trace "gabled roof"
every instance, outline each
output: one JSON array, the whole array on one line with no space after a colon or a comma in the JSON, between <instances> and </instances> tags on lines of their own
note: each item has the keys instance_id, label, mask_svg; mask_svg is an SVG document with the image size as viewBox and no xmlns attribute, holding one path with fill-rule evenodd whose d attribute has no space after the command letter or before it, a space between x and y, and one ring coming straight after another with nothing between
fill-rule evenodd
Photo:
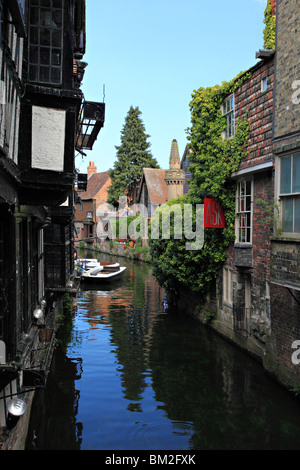
<instances>
[{"instance_id":1,"label":"gabled roof","mask_svg":"<svg viewBox=\"0 0 300 470\"><path fill-rule=\"evenodd\" d=\"M166 172L168 170L148 168L144 168L143 170L138 198L140 201L140 196L143 184L146 184L147 186L148 193L151 203L157 205L164 204L168 199L167 185L165 180Z\"/></svg>"},{"instance_id":2,"label":"gabled roof","mask_svg":"<svg viewBox=\"0 0 300 470\"><path fill-rule=\"evenodd\" d=\"M105 184L106 184L110 177L109 175L109 171L104 172L92 174L88 180L87 185L87 190L84 192L78 192L78 194L82 200L94 199L96 198L98 193Z\"/></svg>"},{"instance_id":3,"label":"gabled roof","mask_svg":"<svg viewBox=\"0 0 300 470\"><path fill-rule=\"evenodd\" d=\"M181 160L181 168L183 168L183 163L185 159L189 157L189 155L193 152L188 148L190 147L186 146L184 152L184 153Z\"/></svg>"}]
</instances>

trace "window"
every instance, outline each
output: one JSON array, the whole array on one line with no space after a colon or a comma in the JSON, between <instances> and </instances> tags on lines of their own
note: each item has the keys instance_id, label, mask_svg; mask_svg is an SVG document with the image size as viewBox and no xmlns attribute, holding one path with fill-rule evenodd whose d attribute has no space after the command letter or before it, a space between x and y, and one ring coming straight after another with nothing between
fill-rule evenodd
<instances>
[{"instance_id":1,"label":"window","mask_svg":"<svg viewBox=\"0 0 300 470\"><path fill-rule=\"evenodd\" d=\"M223 270L223 302L232 305L232 271L229 267L224 267Z\"/></svg>"},{"instance_id":2,"label":"window","mask_svg":"<svg viewBox=\"0 0 300 470\"><path fill-rule=\"evenodd\" d=\"M237 243L246 243L250 244L252 241L252 180L246 181L245 180L238 183L237 192L237 232L236 236L237 240Z\"/></svg>"},{"instance_id":3,"label":"window","mask_svg":"<svg viewBox=\"0 0 300 470\"><path fill-rule=\"evenodd\" d=\"M267 77L263 77L261 81L261 92L263 92L267 90L268 83L267 82Z\"/></svg>"},{"instance_id":4,"label":"window","mask_svg":"<svg viewBox=\"0 0 300 470\"><path fill-rule=\"evenodd\" d=\"M29 66L29 81L51 84L61 84L62 78L62 61L63 39L63 0L30 0L29 23L29 56L28 60Z\"/></svg>"},{"instance_id":5,"label":"window","mask_svg":"<svg viewBox=\"0 0 300 470\"><path fill-rule=\"evenodd\" d=\"M280 158L280 195L281 201L282 223L282 228L283 232L292 233L300 233L300 152Z\"/></svg>"},{"instance_id":6,"label":"window","mask_svg":"<svg viewBox=\"0 0 300 470\"><path fill-rule=\"evenodd\" d=\"M225 138L229 138L233 136L235 132L235 126L234 109L235 105L234 94L231 94L224 102L222 108L222 112L226 120L226 123Z\"/></svg>"},{"instance_id":7,"label":"window","mask_svg":"<svg viewBox=\"0 0 300 470\"><path fill-rule=\"evenodd\" d=\"M183 165L183 169L186 173L187 172L189 171L190 161L189 157L186 157L184 160Z\"/></svg>"}]
</instances>

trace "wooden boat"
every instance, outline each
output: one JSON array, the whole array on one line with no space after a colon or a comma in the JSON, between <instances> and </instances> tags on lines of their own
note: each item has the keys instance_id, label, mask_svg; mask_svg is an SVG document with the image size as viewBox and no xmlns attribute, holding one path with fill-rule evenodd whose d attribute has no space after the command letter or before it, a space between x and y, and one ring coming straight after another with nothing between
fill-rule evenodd
<instances>
[{"instance_id":1,"label":"wooden boat","mask_svg":"<svg viewBox=\"0 0 300 470\"><path fill-rule=\"evenodd\" d=\"M86 281L90 280L97 281L106 281L111 280L120 276L126 269L126 267L121 267L119 263L100 262L96 259L79 259L76 264L81 272L81 276L82 280Z\"/></svg>"},{"instance_id":2,"label":"wooden boat","mask_svg":"<svg viewBox=\"0 0 300 470\"><path fill-rule=\"evenodd\" d=\"M106 263L103 265L99 263L99 265L93 268L87 270L82 273L81 277L83 281L110 281L121 276L126 269L126 267L117 266L115 265L119 263Z\"/></svg>"}]
</instances>

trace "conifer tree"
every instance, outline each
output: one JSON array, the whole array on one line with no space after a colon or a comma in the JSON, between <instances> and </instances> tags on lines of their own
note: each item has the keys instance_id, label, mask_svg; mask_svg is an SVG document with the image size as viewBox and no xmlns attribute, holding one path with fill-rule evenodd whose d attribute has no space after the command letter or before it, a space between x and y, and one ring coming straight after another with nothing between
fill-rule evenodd
<instances>
[{"instance_id":1,"label":"conifer tree","mask_svg":"<svg viewBox=\"0 0 300 470\"><path fill-rule=\"evenodd\" d=\"M116 146L117 154L113 169L109 172L112 182L108 192L108 203L117 207L120 196L127 195L129 204L136 202L136 198L138 183L141 177L143 168L158 168L157 160L152 155L150 149L150 144L148 141L149 136L145 131L145 127L141 118L141 112L138 107L131 107L125 119L125 123L121 133L121 146Z\"/></svg>"}]
</instances>

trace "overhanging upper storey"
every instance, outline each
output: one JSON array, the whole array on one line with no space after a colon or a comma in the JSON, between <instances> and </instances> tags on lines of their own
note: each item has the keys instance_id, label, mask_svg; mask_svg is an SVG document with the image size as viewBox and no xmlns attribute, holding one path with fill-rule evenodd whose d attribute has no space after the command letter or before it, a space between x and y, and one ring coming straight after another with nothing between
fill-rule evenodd
<instances>
[{"instance_id":1,"label":"overhanging upper storey","mask_svg":"<svg viewBox=\"0 0 300 470\"><path fill-rule=\"evenodd\" d=\"M22 37L26 37L25 13L25 0L10 0L9 4L9 8L11 12L14 24L18 35Z\"/></svg>"}]
</instances>

